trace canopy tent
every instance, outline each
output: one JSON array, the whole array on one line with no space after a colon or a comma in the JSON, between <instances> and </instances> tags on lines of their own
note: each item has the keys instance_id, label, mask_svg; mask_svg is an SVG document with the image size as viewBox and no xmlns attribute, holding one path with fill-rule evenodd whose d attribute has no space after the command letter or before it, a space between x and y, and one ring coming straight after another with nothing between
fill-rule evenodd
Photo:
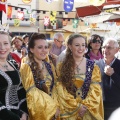
<instances>
[{"instance_id":1,"label":"canopy tent","mask_svg":"<svg viewBox=\"0 0 120 120\"><path fill-rule=\"evenodd\" d=\"M120 15L116 14L106 13L107 12L103 13L102 13L98 15L90 16L85 17L81 17L81 20L85 21L83 22L92 23L102 23L108 21L112 21L110 20L114 21L120 19Z\"/></svg>"},{"instance_id":2,"label":"canopy tent","mask_svg":"<svg viewBox=\"0 0 120 120\"><path fill-rule=\"evenodd\" d=\"M90 33L91 28L88 26L78 26L77 28L73 28L73 26L72 25L68 25L62 28L62 29L66 31L73 32L82 33L83 32Z\"/></svg>"}]
</instances>

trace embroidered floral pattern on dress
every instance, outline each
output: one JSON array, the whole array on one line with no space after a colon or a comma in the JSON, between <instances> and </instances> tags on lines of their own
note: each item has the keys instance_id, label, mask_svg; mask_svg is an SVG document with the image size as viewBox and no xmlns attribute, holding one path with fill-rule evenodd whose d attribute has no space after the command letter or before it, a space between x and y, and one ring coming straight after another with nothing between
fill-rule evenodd
<instances>
[{"instance_id":1,"label":"embroidered floral pattern on dress","mask_svg":"<svg viewBox=\"0 0 120 120\"><path fill-rule=\"evenodd\" d=\"M89 90L90 85L91 81L92 73L94 66L94 61L88 60L87 58L86 69L86 77L83 85L81 89L82 90L82 94L81 98L84 99L85 99Z\"/></svg>"}]
</instances>

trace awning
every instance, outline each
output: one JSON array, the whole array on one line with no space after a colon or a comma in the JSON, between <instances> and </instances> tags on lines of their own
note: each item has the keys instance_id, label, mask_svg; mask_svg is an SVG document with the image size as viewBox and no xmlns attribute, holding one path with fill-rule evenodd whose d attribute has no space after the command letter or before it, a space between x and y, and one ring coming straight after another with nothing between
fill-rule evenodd
<instances>
[{"instance_id":1,"label":"awning","mask_svg":"<svg viewBox=\"0 0 120 120\"><path fill-rule=\"evenodd\" d=\"M103 6L97 6L99 7L91 6L84 6L86 7L82 7L76 8L77 16L78 17L83 17L87 16L100 14L102 9L103 9Z\"/></svg>"},{"instance_id":2,"label":"awning","mask_svg":"<svg viewBox=\"0 0 120 120\"><path fill-rule=\"evenodd\" d=\"M100 14L103 9L104 6L107 5L116 4L120 4L120 0L106 0L106 3L102 4L104 5L98 6L92 6L92 5L81 7L76 8L77 16L78 17L84 17L94 15Z\"/></svg>"}]
</instances>

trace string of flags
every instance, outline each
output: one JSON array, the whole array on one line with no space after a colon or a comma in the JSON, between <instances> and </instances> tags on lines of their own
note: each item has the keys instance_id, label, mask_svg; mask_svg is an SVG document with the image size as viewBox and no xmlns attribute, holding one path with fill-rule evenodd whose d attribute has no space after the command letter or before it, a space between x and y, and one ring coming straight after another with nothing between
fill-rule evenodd
<instances>
[{"instance_id":1,"label":"string of flags","mask_svg":"<svg viewBox=\"0 0 120 120\"><path fill-rule=\"evenodd\" d=\"M31 24L31 25L35 25L36 21L43 20L44 27L45 26L49 26L49 25L53 26L57 26L56 25L58 21L58 19L62 19L62 25L65 26L66 26L69 21L72 20L72 22L73 28L77 28L79 24L79 21L81 20L73 18L69 18L57 17L57 13L59 12L60 15L63 12L67 13L66 14L70 12L74 12L76 11L72 11L74 3L74 0L64 0L64 10L66 11L50 11L38 10L33 10L19 7L8 5L8 8L6 8L9 10L5 10L7 9L2 6L4 6L4 4L0 4L0 10L2 11L2 15L0 12L0 16L2 16L3 13L7 13L5 12L8 11L7 14L7 18L11 20L13 19L14 21L14 26L18 27L19 25L20 27L20 22L23 20L27 20L25 21L29 20ZM45 14L46 12L50 12L50 16L45 16L45 17L41 19L37 18L36 14L34 14L34 11L37 11L35 12L40 13L41 11ZM85 27L86 26L89 26L93 28L95 28L97 25L97 23L93 23L91 24L84 22ZM12 15L13 9L14 7L16 11L17 9L17 14L15 18L12 18ZM106 10L106 12L111 12L115 10L116 9L110 9ZM29 18L24 18L24 15L27 14L29 15ZM46 2L50 3L53 1L51 0L52 1L48 0L49 1L46 0ZM2 21L4 20L1 20L1 24L3 24ZM1 18L3 19L4 17L0 17ZM116 25L118 25L117 23ZM25 10L27 11L24 11Z\"/></svg>"}]
</instances>

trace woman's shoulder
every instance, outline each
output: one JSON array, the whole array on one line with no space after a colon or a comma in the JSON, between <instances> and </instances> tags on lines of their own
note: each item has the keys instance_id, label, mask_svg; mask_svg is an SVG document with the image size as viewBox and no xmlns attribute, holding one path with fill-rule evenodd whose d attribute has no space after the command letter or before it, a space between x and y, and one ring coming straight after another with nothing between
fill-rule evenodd
<instances>
[{"instance_id":1,"label":"woman's shoulder","mask_svg":"<svg viewBox=\"0 0 120 120\"><path fill-rule=\"evenodd\" d=\"M30 63L29 62L25 62L21 64L20 69L20 70L24 70L24 71L28 69L30 69Z\"/></svg>"}]
</instances>

